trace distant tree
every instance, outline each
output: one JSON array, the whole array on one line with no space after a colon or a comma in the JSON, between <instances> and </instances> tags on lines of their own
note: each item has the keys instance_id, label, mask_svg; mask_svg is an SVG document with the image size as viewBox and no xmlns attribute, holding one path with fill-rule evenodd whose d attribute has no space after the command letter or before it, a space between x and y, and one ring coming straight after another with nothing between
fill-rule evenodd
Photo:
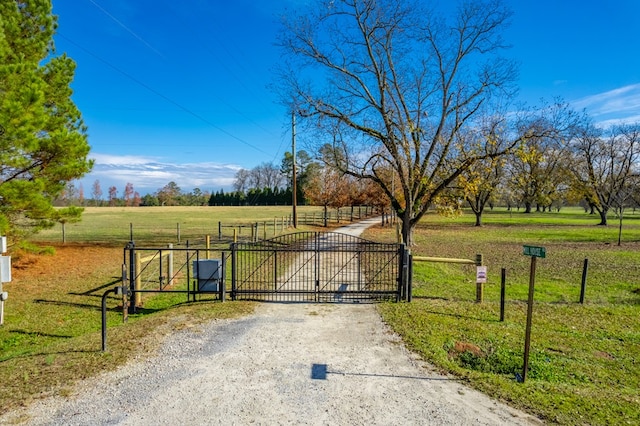
<instances>
[{"instance_id":1,"label":"distant tree","mask_svg":"<svg viewBox=\"0 0 640 426\"><path fill-rule=\"evenodd\" d=\"M249 170L241 169L236 172L235 179L233 185L235 191L245 192L248 188L248 183L250 174Z\"/></svg>"},{"instance_id":2,"label":"distant tree","mask_svg":"<svg viewBox=\"0 0 640 426\"><path fill-rule=\"evenodd\" d=\"M158 190L157 197L161 206L172 206L180 204L181 189L175 182L171 181L166 185Z\"/></svg>"},{"instance_id":3,"label":"distant tree","mask_svg":"<svg viewBox=\"0 0 640 426\"><path fill-rule=\"evenodd\" d=\"M309 154L306 150L301 150L296 152L296 172L297 178L296 182L297 192L297 200L298 204L305 204L304 194L304 190L310 178L313 168L318 165ZM292 200L291 194L293 183L293 157L292 153L287 151L284 156L281 162L280 171L285 180L284 187L289 189L289 197L285 201L290 204Z\"/></svg>"},{"instance_id":4,"label":"distant tree","mask_svg":"<svg viewBox=\"0 0 640 426\"><path fill-rule=\"evenodd\" d=\"M160 204L158 199L156 195L150 194L146 194L142 197L141 202L141 206L148 206L146 207L153 206L159 206Z\"/></svg>"},{"instance_id":5,"label":"distant tree","mask_svg":"<svg viewBox=\"0 0 640 426\"><path fill-rule=\"evenodd\" d=\"M210 196L208 193L204 192L199 188L194 188L192 192L188 193L184 198L187 205L198 206L202 206L207 205Z\"/></svg>"},{"instance_id":6,"label":"distant tree","mask_svg":"<svg viewBox=\"0 0 640 426\"><path fill-rule=\"evenodd\" d=\"M492 121L488 123L490 127L482 126L466 134L461 132L460 136L471 139L465 143L461 143L460 146L472 146L476 149L485 149L487 157L476 162L459 176L457 183L461 194L470 207L476 217L475 226L482 226L482 215L487 204L496 199L498 191L504 180L504 165L506 158L499 156L492 156L492 151L499 149L504 144L498 139L506 137L501 132L500 123Z\"/></svg>"},{"instance_id":7,"label":"distant tree","mask_svg":"<svg viewBox=\"0 0 640 426\"><path fill-rule=\"evenodd\" d=\"M137 191L134 192L132 207L139 207L141 204L142 200L139 192Z\"/></svg>"},{"instance_id":8,"label":"distant tree","mask_svg":"<svg viewBox=\"0 0 640 426\"><path fill-rule=\"evenodd\" d=\"M71 99L72 91L70 86L74 78L75 62L65 55L55 56L53 37L57 24L50 0L15 1L1 0L0 5L0 124L5 131L0 137L0 232L19 238L26 233L54 225L57 211L53 208L53 202L64 190L67 183L86 174L92 168L92 161L87 158L90 150L85 127L80 112Z\"/></svg>"},{"instance_id":9,"label":"distant tree","mask_svg":"<svg viewBox=\"0 0 640 426\"><path fill-rule=\"evenodd\" d=\"M134 188L132 183L127 183L125 187L124 193L123 197L125 206L129 207L133 205Z\"/></svg>"},{"instance_id":10,"label":"distant tree","mask_svg":"<svg viewBox=\"0 0 640 426\"><path fill-rule=\"evenodd\" d=\"M349 178L337 170L328 167L324 167L310 177L308 184L305 188L305 195L312 205L322 206L324 210L324 226L327 227L328 207L338 208L349 205L350 198L349 183Z\"/></svg>"},{"instance_id":11,"label":"distant tree","mask_svg":"<svg viewBox=\"0 0 640 426\"><path fill-rule=\"evenodd\" d=\"M80 206L83 206L85 202L84 192L84 188L82 183L79 184L78 193L78 202Z\"/></svg>"},{"instance_id":12,"label":"distant tree","mask_svg":"<svg viewBox=\"0 0 640 426\"><path fill-rule=\"evenodd\" d=\"M566 142L572 138L571 132L576 121L566 128L566 132L549 132L545 134L536 130L537 135L528 136L512 153L507 164L508 183L513 193L525 207L524 213L530 213L534 204L539 211L543 207L551 206L553 202L563 196L562 191L569 183L566 160L571 156ZM531 124L535 127L551 128L553 125L542 120Z\"/></svg>"},{"instance_id":13,"label":"distant tree","mask_svg":"<svg viewBox=\"0 0 640 426\"><path fill-rule=\"evenodd\" d=\"M66 244L66 223L75 223L81 221L81 215L85 208L75 206L71 206L66 208L56 210L54 218L56 222L60 223L62 228L62 242Z\"/></svg>"},{"instance_id":14,"label":"distant tree","mask_svg":"<svg viewBox=\"0 0 640 426\"><path fill-rule=\"evenodd\" d=\"M93 202L95 206L99 206L101 203L103 193L101 187L100 182L97 178L93 183L92 188L92 192Z\"/></svg>"},{"instance_id":15,"label":"distant tree","mask_svg":"<svg viewBox=\"0 0 640 426\"><path fill-rule=\"evenodd\" d=\"M592 126L587 126L581 129L577 137L573 140L571 145L574 155L571 167L574 185L581 189L589 205L597 211L600 217L600 225L607 226L607 214L613 208L619 208L633 195L633 185L639 172L640 150L640 124L619 126L611 129L608 136L604 137L602 130Z\"/></svg>"},{"instance_id":16,"label":"distant tree","mask_svg":"<svg viewBox=\"0 0 640 426\"><path fill-rule=\"evenodd\" d=\"M68 182L65 187L56 198L53 202L53 206L69 206L77 204L78 195L78 191L73 182ZM54 220L56 217L54 214L53 216Z\"/></svg>"},{"instance_id":17,"label":"distant tree","mask_svg":"<svg viewBox=\"0 0 640 426\"><path fill-rule=\"evenodd\" d=\"M108 205L111 207L116 206L118 201L117 196L117 188L114 186L110 186L108 190L108 197L109 197L108 201Z\"/></svg>"}]
</instances>

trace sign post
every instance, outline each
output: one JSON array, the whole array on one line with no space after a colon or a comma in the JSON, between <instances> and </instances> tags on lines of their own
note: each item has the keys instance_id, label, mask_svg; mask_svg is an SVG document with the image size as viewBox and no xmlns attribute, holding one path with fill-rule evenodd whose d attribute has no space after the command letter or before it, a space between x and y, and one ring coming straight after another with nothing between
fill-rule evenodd
<instances>
[{"instance_id":1,"label":"sign post","mask_svg":"<svg viewBox=\"0 0 640 426\"><path fill-rule=\"evenodd\" d=\"M3 291L3 282L11 282L11 256L0 255L0 325L4 325L4 303L8 298L8 293ZM0 238L0 253L4 254L7 250L7 241L5 235Z\"/></svg>"},{"instance_id":2,"label":"sign post","mask_svg":"<svg viewBox=\"0 0 640 426\"><path fill-rule=\"evenodd\" d=\"M532 317L534 295L536 260L538 257L545 258L546 252L544 247L529 246L525 245L523 248L523 254L531 257L530 274L527 315L525 338L524 358L522 376L522 383L524 383L526 379L528 369L529 359L530 339L531 335Z\"/></svg>"}]
</instances>

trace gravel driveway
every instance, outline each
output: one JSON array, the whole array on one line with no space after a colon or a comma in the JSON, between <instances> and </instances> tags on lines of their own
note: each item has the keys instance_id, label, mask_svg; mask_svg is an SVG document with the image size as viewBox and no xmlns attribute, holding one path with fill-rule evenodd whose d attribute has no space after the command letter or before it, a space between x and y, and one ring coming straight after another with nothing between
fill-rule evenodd
<instances>
[{"instance_id":1,"label":"gravel driveway","mask_svg":"<svg viewBox=\"0 0 640 426\"><path fill-rule=\"evenodd\" d=\"M73 397L44 399L25 410L0 417L1 424L28 419L26 424L35 425L247 425L299 424L306 425L472 425L541 424L537 419L513 409L436 372L404 348L400 339L385 326L373 304L346 304L264 303L259 305L254 314L240 319L219 320L178 332L168 338L154 357L131 363L113 372L82 383Z\"/></svg>"}]
</instances>

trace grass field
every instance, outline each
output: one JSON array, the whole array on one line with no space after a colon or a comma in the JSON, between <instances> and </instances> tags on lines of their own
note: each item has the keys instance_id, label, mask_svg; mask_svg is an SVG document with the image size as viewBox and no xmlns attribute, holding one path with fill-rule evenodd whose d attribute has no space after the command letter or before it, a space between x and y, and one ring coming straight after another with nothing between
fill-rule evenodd
<instances>
[{"instance_id":1,"label":"grass field","mask_svg":"<svg viewBox=\"0 0 640 426\"><path fill-rule=\"evenodd\" d=\"M263 238L265 226L268 238L283 231L283 221L289 221L292 213L292 206L272 206L230 207L214 206L190 207L170 206L172 207L87 207L84 212L82 221L65 225L65 241L70 242L87 242L98 241L124 244L133 237L136 242L152 241L157 242L184 243L189 240L203 239L206 234L218 239L220 230L224 239L228 240L233 237L234 229L242 237L248 237L251 233L250 225L259 223L258 235ZM298 223L302 226L315 219L317 223L321 222L322 208L311 206L297 206ZM58 224L53 228L42 232L34 238L40 241L53 242L62 242L62 225ZM342 209L343 218L349 217L350 210ZM335 222L337 216L334 208L329 213Z\"/></svg>"},{"instance_id":2,"label":"grass field","mask_svg":"<svg viewBox=\"0 0 640 426\"><path fill-rule=\"evenodd\" d=\"M640 424L640 215L630 214L623 223L622 244L618 246L618 227L615 221L608 227L596 227L597 219L578 210L529 215L499 210L486 213L483 228L473 227L473 214L452 219L428 214L416 231L413 255L472 258L480 252L489 271L482 304L475 303L475 268L471 266L415 262L413 302L380 304L379 308L386 322L402 335L407 345L444 371L452 373L474 387L555 424ZM218 221L239 223L266 220L289 214L289 208L226 208L88 209L78 228L87 242L58 244L59 229L38 238L57 249L53 255L37 255L15 251L13 281L4 285L10 296L5 306L5 322L0 331L0 403L6 410L50 394L68 394L77 380L90 377L154 350L165 335L200 321L244 315L253 309L253 303L184 302L184 295L163 296L147 300L142 314L132 316L125 325L119 312L120 298L108 296L108 353L100 352L100 303L102 294L119 283L123 241L128 241L131 222L135 229L168 227L205 228ZM514 376L521 371L530 258L522 255L522 244L545 246L546 258L538 259L529 374L525 383L518 383ZM502 267L506 269L507 297L505 322L499 322L499 286ZM375 227L364 235L377 241L394 241L394 231ZM583 261L589 259L585 305L578 304ZM115 240L110 233L125 234Z\"/></svg>"},{"instance_id":3,"label":"grass field","mask_svg":"<svg viewBox=\"0 0 640 426\"><path fill-rule=\"evenodd\" d=\"M474 228L472 214L457 219L429 216L421 223L416 235L417 245L413 250L414 255L463 258L473 259L476 253L481 253L488 268L488 278L482 304L475 303L475 267L437 263L414 263L414 298L411 304L386 304L380 306L384 319L402 335L407 345L443 370L454 374L482 391L556 424L640 424L640 266L640 215L627 217L623 223L622 243L618 247L618 226L598 227L594 218L574 209L563 213L522 215L501 211L487 214L483 228ZM531 258L523 255L523 244L546 247L546 257L537 261L530 362L526 383L518 383L514 378L522 373L529 274ZM505 321L500 323L500 284L502 267L506 270L506 298ZM585 304L579 302L584 259L589 259ZM373 230L367 235L379 239L393 239L389 231Z\"/></svg>"}]
</instances>

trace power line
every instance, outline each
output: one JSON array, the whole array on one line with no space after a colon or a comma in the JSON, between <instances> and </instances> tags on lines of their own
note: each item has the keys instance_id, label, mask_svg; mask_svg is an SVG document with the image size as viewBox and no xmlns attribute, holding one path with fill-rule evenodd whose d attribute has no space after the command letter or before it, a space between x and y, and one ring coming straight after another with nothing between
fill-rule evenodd
<instances>
[{"instance_id":1,"label":"power line","mask_svg":"<svg viewBox=\"0 0 640 426\"><path fill-rule=\"evenodd\" d=\"M59 36L83 51L111 68L152 93L168 102L183 111L236 140L268 156L273 155L218 126L212 122L172 99L143 82L94 53L75 42L58 31L56 36Z\"/></svg>"},{"instance_id":2,"label":"power line","mask_svg":"<svg viewBox=\"0 0 640 426\"><path fill-rule=\"evenodd\" d=\"M148 42L94 0L87 0L91 3L103 13L133 36L156 54L166 60L166 57ZM226 61L221 60L210 48L205 42L200 44L240 85L244 90L256 100L261 101L261 97L255 95L238 75L227 65ZM226 105L232 110L263 131L273 134L270 130L265 128L238 109L224 100L214 95L212 96L220 102ZM223 49L226 54L230 57L242 68L242 64L237 59L223 43L217 44ZM189 25L177 15L173 18L181 20L183 27L191 29L198 28L197 26ZM283 142L282 140L275 155L274 153L273 162L276 159L282 147ZM203 38L199 36L194 38L196 40L202 40Z\"/></svg>"},{"instance_id":3,"label":"power line","mask_svg":"<svg viewBox=\"0 0 640 426\"><path fill-rule=\"evenodd\" d=\"M149 43L127 26L106 10L96 2L93 0L87 0L91 3L102 12L132 35L138 40L155 53L164 59L166 59L164 55L156 49Z\"/></svg>"}]
</instances>

